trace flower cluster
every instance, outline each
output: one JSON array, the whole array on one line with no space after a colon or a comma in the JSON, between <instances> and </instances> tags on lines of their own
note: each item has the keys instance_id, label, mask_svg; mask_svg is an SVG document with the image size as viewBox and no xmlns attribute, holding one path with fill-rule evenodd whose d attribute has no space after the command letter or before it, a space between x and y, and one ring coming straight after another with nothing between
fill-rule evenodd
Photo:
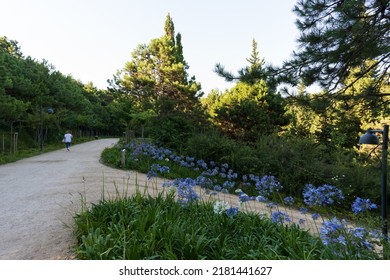
<instances>
[{"instance_id":1,"label":"flower cluster","mask_svg":"<svg viewBox=\"0 0 390 280\"><path fill-rule=\"evenodd\" d=\"M245 174L239 177L226 163L219 165L212 161L208 162L187 156L178 156L170 150L153 146L149 144L132 144L128 147L131 149L130 160L139 161L144 157L149 159L151 158L163 164L175 165L180 167L192 169L197 175L192 178L180 178L170 182L166 182L163 186L175 191L179 202L184 206L201 198L195 191L195 186L199 186L207 191L206 193L216 194L217 192L226 193L235 191L238 195L238 199L241 204L254 200L260 202L267 203L266 207L272 209L277 208L277 204L272 201L273 194L283 189L281 184L273 175L258 176L251 174ZM323 243L327 245L350 246L369 250L373 248L372 241L374 235L362 228L348 229L345 221L340 221L335 218L330 221L324 221L320 234ZM302 193L305 204L310 207L319 206L328 206L337 203L344 199L342 191L334 186L326 184L317 187L307 183ZM368 199L363 199L358 197L352 205L352 211L356 214L378 207ZM231 207L228 203L217 201L214 206L214 212L218 214L225 214L230 217L235 215L239 212L239 207ZM149 179L158 175L171 172L169 167L154 163L147 174ZM270 216L273 222L281 224L292 222L286 212L273 211ZM250 196L236 187L254 187L258 194L257 196ZM294 204L294 198L289 196L283 199L284 204L289 206ZM318 213L310 213L311 217L314 221L321 217ZM302 214L308 214L308 209L303 207L300 210ZM299 224L305 223L305 219L300 219Z\"/></svg>"},{"instance_id":2,"label":"flower cluster","mask_svg":"<svg viewBox=\"0 0 390 280\"><path fill-rule=\"evenodd\" d=\"M287 205L293 205L294 201L294 198L290 196L284 198L284 203Z\"/></svg>"},{"instance_id":3,"label":"flower cluster","mask_svg":"<svg viewBox=\"0 0 390 280\"><path fill-rule=\"evenodd\" d=\"M239 208L230 206L229 203L222 201L216 201L214 205L214 213L221 215L221 214L225 214L229 217L232 217L238 213Z\"/></svg>"},{"instance_id":4,"label":"flower cluster","mask_svg":"<svg viewBox=\"0 0 390 280\"><path fill-rule=\"evenodd\" d=\"M196 181L190 178L189 178L184 179L180 178L175 180L169 184L165 184L164 186L173 187L177 189L178 202L184 206L200 199L200 196L196 193L194 189L196 185Z\"/></svg>"},{"instance_id":5,"label":"flower cluster","mask_svg":"<svg viewBox=\"0 0 390 280\"><path fill-rule=\"evenodd\" d=\"M287 213L280 211L274 211L276 212L272 212L272 217L271 215L272 222L280 224L282 224L286 223L291 222L291 220Z\"/></svg>"},{"instance_id":6,"label":"flower cluster","mask_svg":"<svg viewBox=\"0 0 390 280\"><path fill-rule=\"evenodd\" d=\"M280 191L283 188L280 182L276 180L274 176L270 176L266 175L256 182L255 187L258 191L260 196L269 197L272 193Z\"/></svg>"},{"instance_id":7,"label":"flower cluster","mask_svg":"<svg viewBox=\"0 0 390 280\"><path fill-rule=\"evenodd\" d=\"M259 196L266 200L267 200L272 193L279 191L282 189L281 183L276 180L274 176L268 175L261 177L252 174L244 175L239 178L238 174L231 169L227 163L224 163L219 166L215 162L211 161L208 163L201 159L197 160L195 157L185 156L179 156L169 149L160 148L148 143L139 143L131 142L127 147L130 151L130 156L129 160L135 161L139 161L143 158L150 158L159 161L163 161L175 164L181 167L192 169L200 174L195 180L200 187L217 192L227 193L234 190L237 186L241 184L245 186L253 186L259 191ZM170 173L168 166L161 166L157 164L153 164L150 169L149 173L147 174L149 179L158 175L159 174ZM250 197L249 199L253 200L256 198Z\"/></svg>"},{"instance_id":8,"label":"flower cluster","mask_svg":"<svg viewBox=\"0 0 390 280\"><path fill-rule=\"evenodd\" d=\"M147 177L149 180L154 177L157 177L158 175L159 174L170 173L170 168L167 166L162 166L158 164L152 164L148 173L147 172Z\"/></svg>"},{"instance_id":9,"label":"flower cluster","mask_svg":"<svg viewBox=\"0 0 390 280\"><path fill-rule=\"evenodd\" d=\"M360 227L356 228L348 228L346 220L339 220L335 217L328 221L323 222L323 225L320 229L320 236L323 243L328 246L333 246L337 248L341 251L335 253L342 254L351 254L351 250L357 250L359 253L359 250L373 250L374 246L375 240L379 235L375 232L370 232L365 229Z\"/></svg>"},{"instance_id":10,"label":"flower cluster","mask_svg":"<svg viewBox=\"0 0 390 280\"><path fill-rule=\"evenodd\" d=\"M368 210L376 209L378 206L370 201L370 199L363 199L359 197L358 196L352 205L352 210L354 214L357 214L362 213Z\"/></svg>"},{"instance_id":11,"label":"flower cluster","mask_svg":"<svg viewBox=\"0 0 390 280\"><path fill-rule=\"evenodd\" d=\"M339 202L339 201L344 199L344 197L341 190L333 186L325 184L319 187L316 187L310 184L307 184L304 189L303 193L304 201L307 205L312 206L326 206L331 205L335 202Z\"/></svg>"}]
</instances>

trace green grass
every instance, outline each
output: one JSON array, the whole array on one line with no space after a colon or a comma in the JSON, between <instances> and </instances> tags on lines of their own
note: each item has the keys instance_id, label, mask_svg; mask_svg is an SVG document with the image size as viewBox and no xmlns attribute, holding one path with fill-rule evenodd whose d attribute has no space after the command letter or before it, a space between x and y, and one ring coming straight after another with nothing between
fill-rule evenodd
<instances>
[{"instance_id":1,"label":"green grass","mask_svg":"<svg viewBox=\"0 0 390 280\"><path fill-rule=\"evenodd\" d=\"M42 151L39 147L33 148L27 148L18 150L16 153L3 153L5 154L0 153L0 165L15 162L22 159L31 157L36 156L41 154L65 148L64 143L58 142L59 143L55 143L45 144ZM96 138L88 137L84 137L82 138L78 138L76 143L73 143L73 145L84 143L90 141L92 141Z\"/></svg>"},{"instance_id":2,"label":"green grass","mask_svg":"<svg viewBox=\"0 0 390 280\"><path fill-rule=\"evenodd\" d=\"M257 259L272 260L301 260L338 259L342 258L355 259L374 259L379 257L371 252L361 252L357 254L346 256L340 256L333 252L333 248L324 246L320 239L312 236L295 225L285 225L274 223L269 219L253 214L241 212L231 217L225 214L218 214L213 211L213 203L200 201L188 205L184 207L175 201L175 196L161 193L155 197L138 193L130 197L123 197L95 204L88 210L82 212L75 217L75 236L77 240L75 251L77 259L128 259L195 260L204 259L219 260L228 259L253 260Z\"/></svg>"}]
</instances>

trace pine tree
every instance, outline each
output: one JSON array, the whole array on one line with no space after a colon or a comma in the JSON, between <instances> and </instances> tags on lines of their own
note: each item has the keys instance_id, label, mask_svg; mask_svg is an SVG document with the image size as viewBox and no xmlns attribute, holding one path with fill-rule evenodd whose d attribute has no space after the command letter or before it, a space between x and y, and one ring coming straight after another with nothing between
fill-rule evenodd
<instances>
[{"instance_id":1,"label":"pine tree","mask_svg":"<svg viewBox=\"0 0 390 280\"><path fill-rule=\"evenodd\" d=\"M227 71L219 64L216 65L216 72L226 80L230 81L237 80L236 86L218 97L218 102L210 109L214 115L214 122L218 124L222 131L234 138L246 141L255 141L259 135L271 134L280 130L281 126L287 125L289 119L285 115L284 101L273 86L273 83L269 84L268 70L264 66L266 61L260 58L257 48L257 43L253 38L251 55L247 60L249 65L239 70L237 77Z\"/></svg>"},{"instance_id":2,"label":"pine tree","mask_svg":"<svg viewBox=\"0 0 390 280\"><path fill-rule=\"evenodd\" d=\"M125 68L115 76L115 83L112 83L118 90L132 97L139 110L152 110L158 118L169 116L173 114L180 115L198 115L194 120L199 118L201 105L199 99L202 93L200 84L196 81L194 76L189 79L187 69L189 68L184 58L183 49L180 32L176 36L174 25L172 19L168 13L165 21L164 28L164 33L160 38L152 39L149 44L140 45L132 52L132 60L126 63Z\"/></svg>"},{"instance_id":3,"label":"pine tree","mask_svg":"<svg viewBox=\"0 0 390 280\"><path fill-rule=\"evenodd\" d=\"M386 0L300 0L295 7L294 11L298 17L296 24L301 33L298 40L300 47L298 51L294 53L294 58L284 64L282 71L286 80L296 85L301 78L307 86L318 82L328 93L341 94L373 69L377 67L377 84L369 89L368 95L378 94L381 83L389 80L390 56L390 2ZM355 73L355 77L346 84L340 87L355 67L360 67L360 71ZM365 67L367 61L376 61L369 67Z\"/></svg>"}]
</instances>

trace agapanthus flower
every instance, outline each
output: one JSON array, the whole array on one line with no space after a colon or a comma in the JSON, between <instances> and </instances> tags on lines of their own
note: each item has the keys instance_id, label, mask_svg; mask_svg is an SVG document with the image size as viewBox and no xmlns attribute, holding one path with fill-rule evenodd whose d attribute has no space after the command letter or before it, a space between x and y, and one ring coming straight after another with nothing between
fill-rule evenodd
<instances>
[{"instance_id":1,"label":"agapanthus flower","mask_svg":"<svg viewBox=\"0 0 390 280\"><path fill-rule=\"evenodd\" d=\"M284 203L287 205L292 205L294 202L294 198L291 196L286 197L284 199Z\"/></svg>"},{"instance_id":2,"label":"agapanthus flower","mask_svg":"<svg viewBox=\"0 0 390 280\"><path fill-rule=\"evenodd\" d=\"M239 195L239 201L242 203L244 203L251 200L251 199L246 193L242 192L240 192Z\"/></svg>"},{"instance_id":3,"label":"agapanthus flower","mask_svg":"<svg viewBox=\"0 0 390 280\"><path fill-rule=\"evenodd\" d=\"M230 208L226 210L226 213L228 217L231 217L237 214L239 209L238 207L230 207Z\"/></svg>"},{"instance_id":4,"label":"agapanthus flower","mask_svg":"<svg viewBox=\"0 0 390 280\"><path fill-rule=\"evenodd\" d=\"M339 247L340 253L349 254L351 250L358 250L358 254L361 249L369 250L373 250L373 240L374 236L368 231L364 228L359 227L357 228L348 228L346 220L341 220L341 221L334 217L332 220L324 222L320 230L320 235L322 242L326 245L341 245L344 247ZM346 250L345 246L349 246Z\"/></svg>"},{"instance_id":5,"label":"agapanthus flower","mask_svg":"<svg viewBox=\"0 0 390 280\"><path fill-rule=\"evenodd\" d=\"M177 192L178 200L182 205L186 205L189 203L199 200L200 196L195 192L194 188L196 185L196 181L190 178L185 179L180 178L173 181L171 184L177 188Z\"/></svg>"},{"instance_id":6,"label":"agapanthus flower","mask_svg":"<svg viewBox=\"0 0 390 280\"><path fill-rule=\"evenodd\" d=\"M147 174L147 178L150 179L153 177L157 177L158 174L170 173L170 168L167 166L162 166L158 164L152 164L148 173Z\"/></svg>"},{"instance_id":7,"label":"agapanthus flower","mask_svg":"<svg viewBox=\"0 0 390 280\"><path fill-rule=\"evenodd\" d=\"M333 186L329 185L326 184L319 187L316 187L310 184L307 184L304 189L303 193L304 201L307 205L312 206L325 206L333 204L334 202L338 202L343 199L344 199L344 197L341 190Z\"/></svg>"},{"instance_id":8,"label":"agapanthus flower","mask_svg":"<svg viewBox=\"0 0 390 280\"><path fill-rule=\"evenodd\" d=\"M259 202L266 202L269 200L265 197L260 195L256 197L256 200Z\"/></svg>"},{"instance_id":9,"label":"agapanthus flower","mask_svg":"<svg viewBox=\"0 0 390 280\"><path fill-rule=\"evenodd\" d=\"M352 210L354 214L358 214L372 209L377 209L378 207L376 204L371 202L370 199L363 199L359 197L358 196L352 205Z\"/></svg>"},{"instance_id":10,"label":"agapanthus flower","mask_svg":"<svg viewBox=\"0 0 390 280\"><path fill-rule=\"evenodd\" d=\"M222 214L230 208L230 206L227 202L223 201L216 201L214 205L214 213L218 214Z\"/></svg>"},{"instance_id":11,"label":"agapanthus flower","mask_svg":"<svg viewBox=\"0 0 390 280\"><path fill-rule=\"evenodd\" d=\"M211 188L213 185L213 183L211 179L203 176L199 176L196 178L196 182L200 187L205 188Z\"/></svg>"},{"instance_id":12,"label":"agapanthus flower","mask_svg":"<svg viewBox=\"0 0 390 280\"><path fill-rule=\"evenodd\" d=\"M341 237L342 235L345 238L344 236L346 227L346 223L345 220L339 221L335 216L332 220L326 221L323 222L323 226L320 229L320 236L322 240L322 242L326 245L328 245L332 243L340 243Z\"/></svg>"},{"instance_id":13,"label":"agapanthus flower","mask_svg":"<svg viewBox=\"0 0 390 280\"><path fill-rule=\"evenodd\" d=\"M261 179L256 182L255 186L259 193L259 195L266 196L264 197L269 197L273 192L277 192L281 190L283 188L280 182L276 180L274 176L264 175Z\"/></svg>"},{"instance_id":14,"label":"agapanthus flower","mask_svg":"<svg viewBox=\"0 0 390 280\"><path fill-rule=\"evenodd\" d=\"M317 213L313 213L312 215L312 219L315 220L317 220L320 216L321 215Z\"/></svg>"},{"instance_id":15,"label":"agapanthus flower","mask_svg":"<svg viewBox=\"0 0 390 280\"><path fill-rule=\"evenodd\" d=\"M301 207L300 209L300 213L303 214L307 214L308 213L308 209L304 207Z\"/></svg>"},{"instance_id":16,"label":"agapanthus flower","mask_svg":"<svg viewBox=\"0 0 390 280\"><path fill-rule=\"evenodd\" d=\"M267 204L266 203L266 207L271 208L271 209L276 207L277 205L277 203L273 202L271 202Z\"/></svg>"},{"instance_id":17,"label":"agapanthus flower","mask_svg":"<svg viewBox=\"0 0 390 280\"><path fill-rule=\"evenodd\" d=\"M272 222L277 223L284 224L286 222L291 222L291 220L287 213L279 211L277 211L272 213Z\"/></svg>"}]
</instances>

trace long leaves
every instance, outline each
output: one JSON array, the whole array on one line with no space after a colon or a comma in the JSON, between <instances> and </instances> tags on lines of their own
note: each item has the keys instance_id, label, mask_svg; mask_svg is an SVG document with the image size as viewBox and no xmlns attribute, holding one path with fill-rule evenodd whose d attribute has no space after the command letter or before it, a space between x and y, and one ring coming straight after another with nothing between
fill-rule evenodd
<instances>
[{"instance_id":1,"label":"long leaves","mask_svg":"<svg viewBox=\"0 0 390 280\"><path fill-rule=\"evenodd\" d=\"M79 214L75 219L77 228L75 232L78 242L76 250L77 257L81 259L171 259L290 259L336 259L340 257L332 253L317 237L313 237L296 226L289 227L278 224L254 214L239 213L231 217L224 213L220 214L214 213L212 203L204 202L190 203L184 207L176 201L173 195L160 194L156 197L144 196L138 193L128 199L124 197L110 201L104 201L92 206L89 211Z\"/></svg>"}]
</instances>

